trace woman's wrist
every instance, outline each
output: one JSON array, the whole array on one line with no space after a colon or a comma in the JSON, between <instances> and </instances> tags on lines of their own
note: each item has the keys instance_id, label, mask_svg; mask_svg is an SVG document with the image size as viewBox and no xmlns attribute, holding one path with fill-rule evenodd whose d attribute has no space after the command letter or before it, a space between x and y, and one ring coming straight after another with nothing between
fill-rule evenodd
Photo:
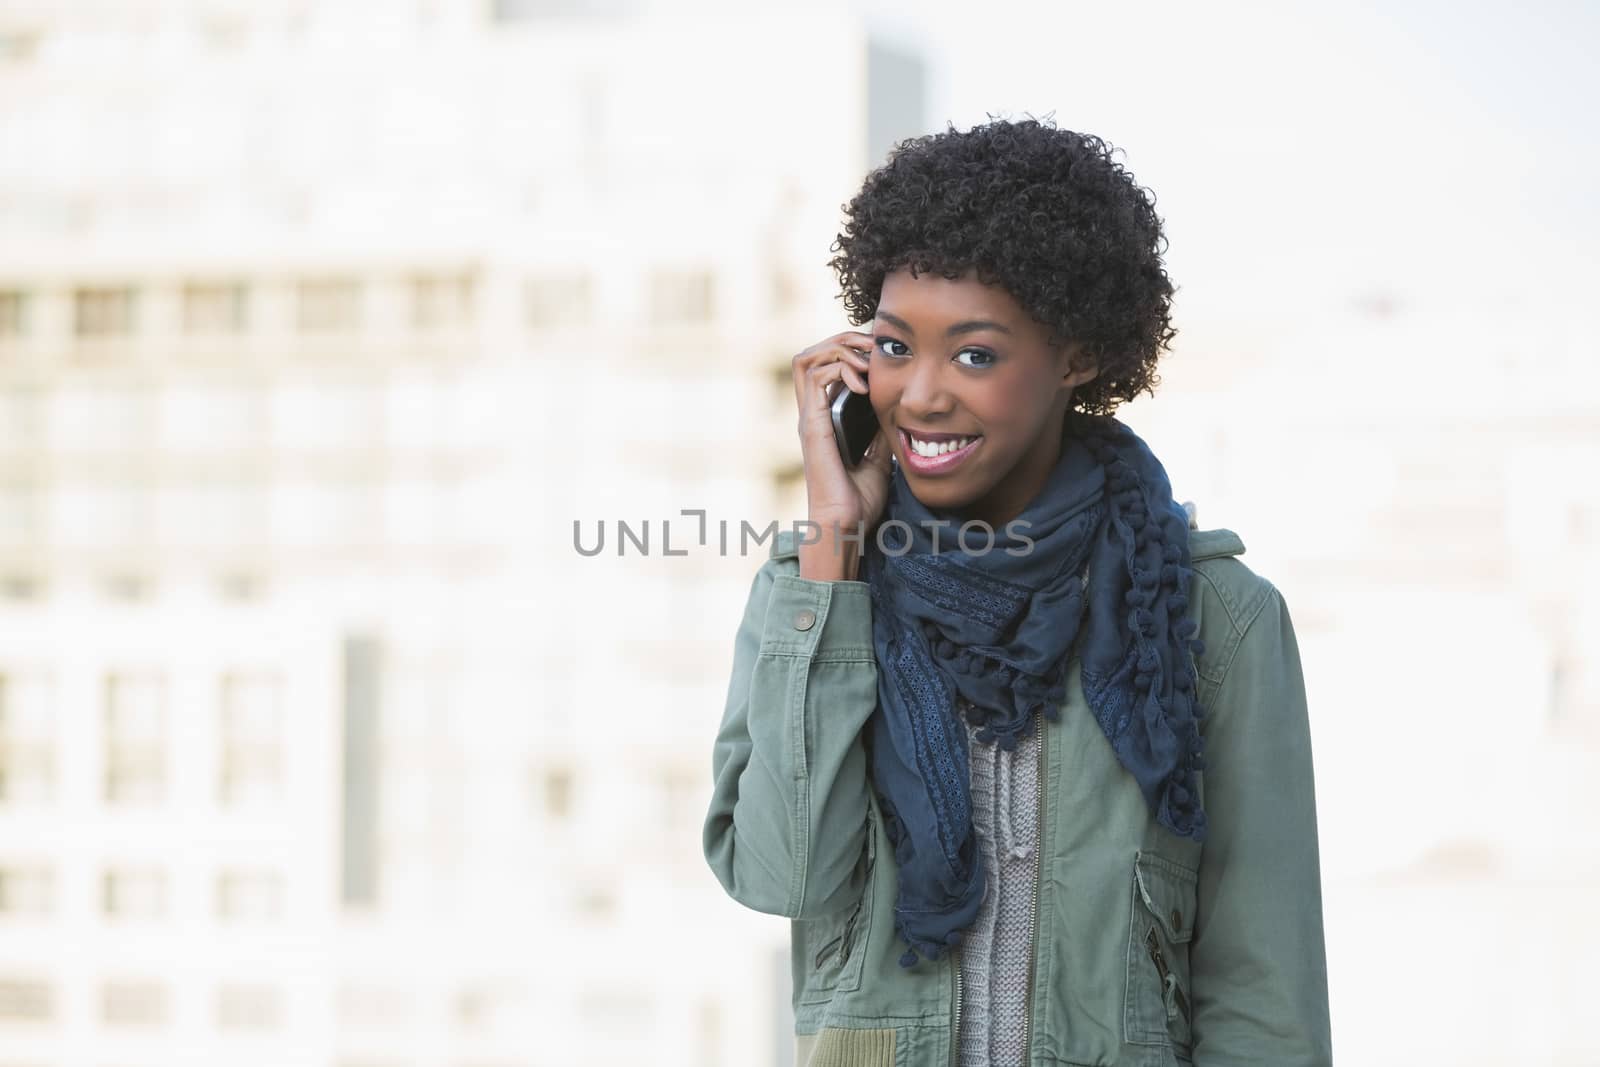
<instances>
[{"instance_id":1,"label":"woman's wrist","mask_svg":"<svg viewBox=\"0 0 1600 1067\"><path fill-rule=\"evenodd\" d=\"M812 518L809 523L816 534L814 541L802 539L798 552L801 578L822 581L859 581L861 549L864 539L858 524Z\"/></svg>"}]
</instances>

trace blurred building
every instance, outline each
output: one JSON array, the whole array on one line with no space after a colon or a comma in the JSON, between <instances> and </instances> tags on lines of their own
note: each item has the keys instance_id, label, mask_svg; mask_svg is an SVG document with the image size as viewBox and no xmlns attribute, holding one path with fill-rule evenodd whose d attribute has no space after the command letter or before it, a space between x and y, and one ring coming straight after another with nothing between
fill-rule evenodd
<instances>
[{"instance_id":1,"label":"blurred building","mask_svg":"<svg viewBox=\"0 0 1600 1067\"><path fill-rule=\"evenodd\" d=\"M739 527L802 514L788 359L845 323L825 264L842 203L893 140L924 128L923 63L829 6L753 13L633 0L127 0L9 0L0 7L0 1067L256 1064L355 1067L784 1063L788 1050L786 926L725 899L700 860L699 833L734 627L762 548L739 545ZM1600 1063L1586 999L1600 936L1574 920L1600 884L1600 849L1581 828L1600 781L1599 413L1589 335L1571 306L1380 294L1332 311L1289 281L1243 320L1205 321L1187 307L1159 397L1125 409L1207 524L1239 530L1251 565L1283 589L1302 643L1316 750L1335 1043L1353 1063Z\"/></svg>"},{"instance_id":2,"label":"blurred building","mask_svg":"<svg viewBox=\"0 0 1600 1067\"><path fill-rule=\"evenodd\" d=\"M663 559L664 522L686 508L759 524L793 506L791 353L844 326L824 263L841 204L892 139L921 131L921 65L836 11L656 16L627 4L152 1L144 4L10 3L0 10L0 1065L293 1065L756 1064L787 1054L784 923L747 914L721 895L699 855L699 833L733 630L756 560L708 551ZM586 558L573 550L573 520L656 526L656 553ZM783 40L782 56L827 56L828 70L772 63L750 40Z\"/></svg>"},{"instance_id":3,"label":"blurred building","mask_svg":"<svg viewBox=\"0 0 1600 1067\"><path fill-rule=\"evenodd\" d=\"M1308 314L1291 329L1198 333L1170 363L1158 400L1128 412L1167 464L1176 488L1198 501L1200 524L1234 527L1248 546L1243 561L1279 586L1294 620L1307 685L1314 747L1334 1046L1340 1061L1377 1065L1447 1062L1477 1066L1600 1063L1600 1044L1582 1008L1600 935L1569 921L1600 888L1600 841L1582 828L1600 793L1600 570L1595 553L1600 513L1600 414L1591 338L1562 308L1433 298L1364 300L1330 320Z\"/></svg>"}]
</instances>

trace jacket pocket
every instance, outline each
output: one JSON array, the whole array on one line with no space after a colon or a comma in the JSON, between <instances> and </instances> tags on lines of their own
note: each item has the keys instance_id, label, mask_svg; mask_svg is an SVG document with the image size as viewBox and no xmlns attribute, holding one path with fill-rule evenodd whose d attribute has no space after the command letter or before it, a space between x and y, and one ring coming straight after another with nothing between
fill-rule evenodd
<instances>
[{"instance_id":1,"label":"jacket pocket","mask_svg":"<svg viewBox=\"0 0 1600 1067\"><path fill-rule=\"evenodd\" d=\"M824 1003L830 1001L835 993L853 991L859 988L871 915L876 863L876 819L869 801L867 815L866 847L863 858L865 869L862 892L851 908L841 913L809 920L793 920L791 928L791 963L797 1003Z\"/></svg>"},{"instance_id":2,"label":"jacket pocket","mask_svg":"<svg viewBox=\"0 0 1600 1067\"><path fill-rule=\"evenodd\" d=\"M1171 1044L1181 1057L1187 1057L1191 1044L1191 1000L1189 946L1193 933L1197 873L1152 852L1137 852L1134 866L1127 960L1124 1024L1126 1041L1137 1044Z\"/></svg>"}]
</instances>

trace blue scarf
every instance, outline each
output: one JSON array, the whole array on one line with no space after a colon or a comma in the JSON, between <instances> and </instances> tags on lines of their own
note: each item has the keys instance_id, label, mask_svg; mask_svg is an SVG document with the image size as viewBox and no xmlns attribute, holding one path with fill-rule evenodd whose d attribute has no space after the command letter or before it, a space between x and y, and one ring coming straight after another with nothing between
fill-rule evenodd
<instances>
[{"instance_id":1,"label":"blue scarf","mask_svg":"<svg viewBox=\"0 0 1600 1067\"><path fill-rule=\"evenodd\" d=\"M961 516L923 507L895 466L879 536L867 538L862 578L871 584L874 644L879 667L878 704L869 729L870 767L899 874L895 929L910 947L899 960L907 968L922 958L938 959L975 921L984 896L985 876L972 822L966 718L979 742L1010 750L1034 729L1039 711L1054 722L1065 699L1068 662L1075 647L1086 700L1120 763L1134 776L1157 820L1178 836L1204 841L1205 825L1194 777L1203 764L1192 659L1203 651L1187 609L1191 567L1187 514L1173 498L1164 468L1142 440L1114 417L1067 413L1060 459L1037 497L989 543L982 526L972 526L960 544Z\"/></svg>"}]
</instances>

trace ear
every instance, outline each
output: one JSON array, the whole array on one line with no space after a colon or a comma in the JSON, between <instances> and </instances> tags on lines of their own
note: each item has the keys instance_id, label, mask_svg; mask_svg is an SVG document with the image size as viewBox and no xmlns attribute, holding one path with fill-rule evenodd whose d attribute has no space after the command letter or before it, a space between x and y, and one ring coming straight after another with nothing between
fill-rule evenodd
<instances>
[{"instance_id":1,"label":"ear","mask_svg":"<svg viewBox=\"0 0 1600 1067\"><path fill-rule=\"evenodd\" d=\"M1098 364L1088 355L1083 344L1075 341L1065 347L1061 352L1060 360L1061 372L1061 384L1063 388L1074 389L1095 379L1099 373Z\"/></svg>"}]
</instances>

